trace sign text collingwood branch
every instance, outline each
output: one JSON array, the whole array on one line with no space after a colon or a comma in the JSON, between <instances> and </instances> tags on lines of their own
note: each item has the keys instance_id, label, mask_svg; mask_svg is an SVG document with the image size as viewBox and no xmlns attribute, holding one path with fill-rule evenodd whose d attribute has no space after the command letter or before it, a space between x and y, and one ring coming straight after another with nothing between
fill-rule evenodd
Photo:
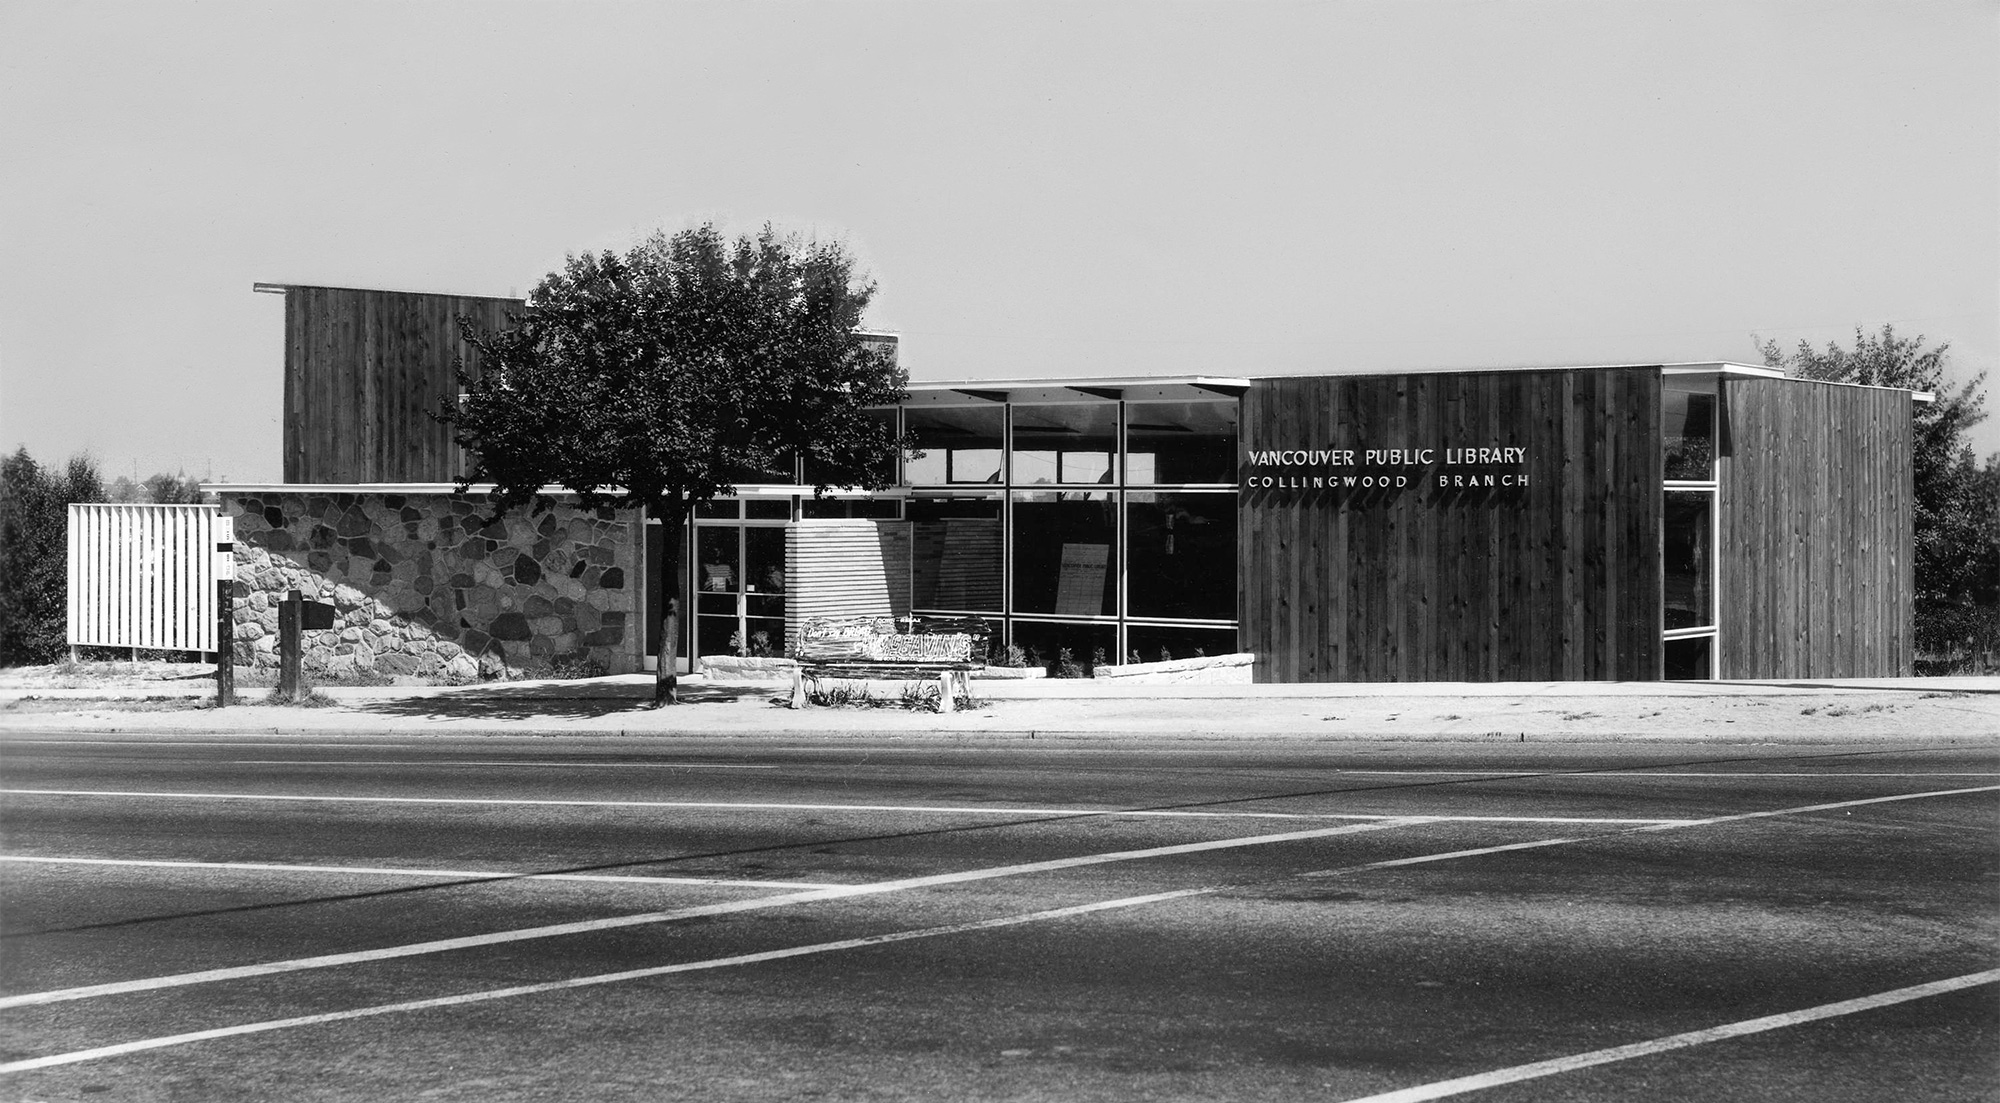
<instances>
[{"instance_id":1,"label":"sign text collingwood branch","mask_svg":"<svg viewBox=\"0 0 2000 1103\"><path fill-rule=\"evenodd\" d=\"M1517 446L1438 447L1361 449L1339 448L1251 449L1246 452L1242 486L1251 490L1364 490L1416 488L1446 490L1528 486L1527 448Z\"/></svg>"}]
</instances>

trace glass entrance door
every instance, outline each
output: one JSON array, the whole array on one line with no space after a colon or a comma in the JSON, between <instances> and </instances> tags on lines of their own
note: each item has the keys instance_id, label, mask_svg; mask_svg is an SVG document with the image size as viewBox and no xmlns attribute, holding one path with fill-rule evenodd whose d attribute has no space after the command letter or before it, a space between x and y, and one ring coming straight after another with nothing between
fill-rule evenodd
<instances>
[{"instance_id":1,"label":"glass entrance door","mask_svg":"<svg viewBox=\"0 0 2000 1103\"><path fill-rule=\"evenodd\" d=\"M781 526L697 524L694 583L697 654L777 657L785 654L785 529Z\"/></svg>"}]
</instances>

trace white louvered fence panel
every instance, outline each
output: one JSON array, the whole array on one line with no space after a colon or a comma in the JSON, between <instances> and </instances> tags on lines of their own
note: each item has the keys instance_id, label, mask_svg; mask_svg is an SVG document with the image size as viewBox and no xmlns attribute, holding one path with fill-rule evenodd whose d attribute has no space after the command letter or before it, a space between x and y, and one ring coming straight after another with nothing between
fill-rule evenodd
<instances>
[{"instance_id":1,"label":"white louvered fence panel","mask_svg":"<svg viewBox=\"0 0 2000 1103\"><path fill-rule=\"evenodd\" d=\"M108 646L146 649L211 652L216 650L216 583L214 568L215 505L71 504L68 516L68 642L73 646Z\"/></svg>"}]
</instances>

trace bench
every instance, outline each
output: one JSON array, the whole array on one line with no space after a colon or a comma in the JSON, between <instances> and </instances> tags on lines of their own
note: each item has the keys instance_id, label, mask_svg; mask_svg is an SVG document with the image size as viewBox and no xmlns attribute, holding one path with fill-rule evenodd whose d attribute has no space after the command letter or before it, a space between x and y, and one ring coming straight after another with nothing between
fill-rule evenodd
<instances>
[{"instance_id":1,"label":"bench","mask_svg":"<svg viewBox=\"0 0 2000 1103\"><path fill-rule=\"evenodd\" d=\"M833 678L938 681L940 713L955 710L955 688L970 696L969 673L984 666L986 623L978 618L862 617L858 618L809 618L802 623L794 657L797 663L792 690L792 708L805 708L808 683Z\"/></svg>"}]
</instances>

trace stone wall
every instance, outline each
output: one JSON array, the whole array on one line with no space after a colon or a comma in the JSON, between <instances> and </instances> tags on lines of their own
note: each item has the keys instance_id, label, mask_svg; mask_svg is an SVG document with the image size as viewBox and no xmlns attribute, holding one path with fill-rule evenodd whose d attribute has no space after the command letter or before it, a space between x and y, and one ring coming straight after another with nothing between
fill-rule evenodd
<instances>
[{"instance_id":1,"label":"stone wall","mask_svg":"<svg viewBox=\"0 0 2000 1103\"><path fill-rule=\"evenodd\" d=\"M237 561L235 659L246 667L276 667L277 606L290 588L335 607L335 628L302 632L305 669L322 677L367 672L403 679L452 682L566 671L633 672L643 665L639 575L642 526L637 515L559 505L538 517L519 510L488 526L479 501L447 494L239 493L224 497L223 512L234 517Z\"/></svg>"}]
</instances>

